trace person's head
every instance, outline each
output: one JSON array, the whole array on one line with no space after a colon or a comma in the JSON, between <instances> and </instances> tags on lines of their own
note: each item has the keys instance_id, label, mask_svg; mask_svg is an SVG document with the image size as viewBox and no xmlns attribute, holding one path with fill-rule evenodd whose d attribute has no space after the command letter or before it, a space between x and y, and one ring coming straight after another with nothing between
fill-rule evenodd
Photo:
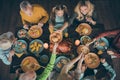
<instances>
[{"instance_id":1,"label":"person's head","mask_svg":"<svg viewBox=\"0 0 120 80\"><path fill-rule=\"evenodd\" d=\"M20 75L19 80L36 80L36 75L35 71L28 71Z\"/></svg>"},{"instance_id":2,"label":"person's head","mask_svg":"<svg viewBox=\"0 0 120 80\"><path fill-rule=\"evenodd\" d=\"M8 32L3 34L0 36L0 47L2 50L6 50L10 48L11 48L12 45L15 38L12 32Z\"/></svg>"},{"instance_id":3,"label":"person's head","mask_svg":"<svg viewBox=\"0 0 120 80\"><path fill-rule=\"evenodd\" d=\"M67 19L68 21L68 10L66 6L64 5L63 5L59 4L61 5L56 5L56 6L52 8L52 11L50 17L53 22L55 21L56 16L60 17L64 17L65 22Z\"/></svg>"},{"instance_id":4,"label":"person's head","mask_svg":"<svg viewBox=\"0 0 120 80\"><path fill-rule=\"evenodd\" d=\"M77 19L82 20L83 19L83 15L86 15L90 17L90 15L91 17L94 10L94 5L88 0L81 0L77 5L75 8L75 13L79 14L78 15Z\"/></svg>"},{"instance_id":5,"label":"person's head","mask_svg":"<svg viewBox=\"0 0 120 80\"><path fill-rule=\"evenodd\" d=\"M20 3L20 7L21 11L22 11L29 16L32 14L32 5L27 1L23 1Z\"/></svg>"},{"instance_id":6,"label":"person's head","mask_svg":"<svg viewBox=\"0 0 120 80\"><path fill-rule=\"evenodd\" d=\"M11 48L12 44L8 39L2 39L0 42L0 48L3 50L7 50Z\"/></svg>"}]
</instances>

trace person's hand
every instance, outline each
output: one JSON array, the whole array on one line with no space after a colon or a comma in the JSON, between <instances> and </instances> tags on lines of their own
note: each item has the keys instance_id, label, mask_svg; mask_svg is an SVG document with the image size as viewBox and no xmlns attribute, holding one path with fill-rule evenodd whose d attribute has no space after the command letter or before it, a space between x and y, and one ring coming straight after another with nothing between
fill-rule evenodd
<instances>
[{"instance_id":1,"label":"person's hand","mask_svg":"<svg viewBox=\"0 0 120 80\"><path fill-rule=\"evenodd\" d=\"M84 53L80 53L78 56L79 58L79 62L82 63L84 59Z\"/></svg>"},{"instance_id":2,"label":"person's hand","mask_svg":"<svg viewBox=\"0 0 120 80\"><path fill-rule=\"evenodd\" d=\"M17 38L16 38L11 42L14 44L16 44L17 40Z\"/></svg>"},{"instance_id":3,"label":"person's hand","mask_svg":"<svg viewBox=\"0 0 120 80\"><path fill-rule=\"evenodd\" d=\"M9 52L9 56L11 57L14 56L15 52L16 51L12 50Z\"/></svg>"},{"instance_id":4,"label":"person's hand","mask_svg":"<svg viewBox=\"0 0 120 80\"><path fill-rule=\"evenodd\" d=\"M75 40L75 44L77 47L80 43L80 40Z\"/></svg>"},{"instance_id":5,"label":"person's hand","mask_svg":"<svg viewBox=\"0 0 120 80\"><path fill-rule=\"evenodd\" d=\"M65 24L59 29L62 31L64 31L68 26L68 22L63 23Z\"/></svg>"},{"instance_id":6,"label":"person's hand","mask_svg":"<svg viewBox=\"0 0 120 80\"><path fill-rule=\"evenodd\" d=\"M54 32L62 33L62 30L61 29Z\"/></svg>"},{"instance_id":7,"label":"person's hand","mask_svg":"<svg viewBox=\"0 0 120 80\"><path fill-rule=\"evenodd\" d=\"M82 54L80 61L81 59L81 63L84 61L85 55L84 53L80 53Z\"/></svg>"},{"instance_id":8,"label":"person's hand","mask_svg":"<svg viewBox=\"0 0 120 80\"><path fill-rule=\"evenodd\" d=\"M25 29L29 29L29 27L26 23L23 27Z\"/></svg>"},{"instance_id":9,"label":"person's hand","mask_svg":"<svg viewBox=\"0 0 120 80\"><path fill-rule=\"evenodd\" d=\"M64 30L59 29L61 30L57 30L57 32L62 32Z\"/></svg>"},{"instance_id":10,"label":"person's hand","mask_svg":"<svg viewBox=\"0 0 120 80\"><path fill-rule=\"evenodd\" d=\"M87 18L86 19L86 20L94 25L96 24L96 21L92 21L94 20L90 17L89 17Z\"/></svg>"},{"instance_id":11,"label":"person's hand","mask_svg":"<svg viewBox=\"0 0 120 80\"><path fill-rule=\"evenodd\" d=\"M19 68L15 71L16 75L19 75L19 70L20 72L21 68Z\"/></svg>"},{"instance_id":12,"label":"person's hand","mask_svg":"<svg viewBox=\"0 0 120 80\"><path fill-rule=\"evenodd\" d=\"M87 68L88 67L84 64L82 64L81 71L83 74Z\"/></svg>"},{"instance_id":13,"label":"person's hand","mask_svg":"<svg viewBox=\"0 0 120 80\"><path fill-rule=\"evenodd\" d=\"M49 27L50 34L54 32L54 28L51 24Z\"/></svg>"},{"instance_id":14,"label":"person's hand","mask_svg":"<svg viewBox=\"0 0 120 80\"><path fill-rule=\"evenodd\" d=\"M84 45L87 46L88 46L95 42L97 39L95 37L92 41Z\"/></svg>"},{"instance_id":15,"label":"person's hand","mask_svg":"<svg viewBox=\"0 0 120 80\"><path fill-rule=\"evenodd\" d=\"M41 22L39 22L38 25L39 27L43 27L41 26L45 25Z\"/></svg>"},{"instance_id":16,"label":"person's hand","mask_svg":"<svg viewBox=\"0 0 120 80\"><path fill-rule=\"evenodd\" d=\"M55 43L53 48L53 52L51 53L57 54L56 49L57 51L58 43Z\"/></svg>"},{"instance_id":17,"label":"person's hand","mask_svg":"<svg viewBox=\"0 0 120 80\"><path fill-rule=\"evenodd\" d=\"M98 39L95 38L91 41L94 42Z\"/></svg>"},{"instance_id":18,"label":"person's hand","mask_svg":"<svg viewBox=\"0 0 120 80\"><path fill-rule=\"evenodd\" d=\"M85 69L85 66L82 66L82 64L84 60L85 55L82 53L78 56L80 56L79 61L77 67L77 69L81 71L82 73L82 67L83 69L83 73Z\"/></svg>"},{"instance_id":19,"label":"person's hand","mask_svg":"<svg viewBox=\"0 0 120 80\"><path fill-rule=\"evenodd\" d=\"M43 45L45 49L48 49L49 45L48 47L48 43L44 43Z\"/></svg>"},{"instance_id":20,"label":"person's hand","mask_svg":"<svg viewBox=\"0 0 120 80\"><path fill-rule=\"evenodd\" d=\"M90 43L86 43L88 44L85 44L85 46L89 47Z\"/></svg>"},{"instance_id":21,"label":"person's hand","mask_svg":"<svg viewBox=\"0 0 120 80\"><path fill-rule=\"evenodd\" d=\"M107 50L107 52L110 56L111 55L115 54L113 51L109 50Z\"/></svg>"},{"instance_id":22,"label":"person's hand","mask_svg":"<svg viewBox=\"0 0 120 80\"><path fill-rule=\"evenodd\" d=\"M101 60L101 63L105 63L106 61L103 57Z\"/></svg>"},{"instance_id":23,"label":"person's hand","mask_svg":"<svg viewBox=\"0 0 120 80\"><path fill-rule=\"evenodd\" d=\"M20 74L19 73L19 69L18 69L15 71L16 75Z\"/></svg>"}]
</instances>

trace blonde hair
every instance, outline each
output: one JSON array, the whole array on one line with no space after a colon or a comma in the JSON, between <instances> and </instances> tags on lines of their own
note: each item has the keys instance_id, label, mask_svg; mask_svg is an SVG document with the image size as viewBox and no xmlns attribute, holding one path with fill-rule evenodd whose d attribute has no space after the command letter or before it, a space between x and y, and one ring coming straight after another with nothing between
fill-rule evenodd
<instances>
[{"instance_id":1,"label":"blonde hair","mask_svg":"<svg viewBox=\"0 0 120 80\"><path fill-rule=\"evenodd\" d=\"M82 6L87 6L89 10L88 14L86 15L88 16L92 16L92 14L94 10L94 5L88 0L83 0L85 1L80 1L77 5L74 10L75 12L75 14L76 12L78 16L77 17L78 20L83 20L84 18L83 14L81 13L80 8Z\"/></svg>"}]
</instances>

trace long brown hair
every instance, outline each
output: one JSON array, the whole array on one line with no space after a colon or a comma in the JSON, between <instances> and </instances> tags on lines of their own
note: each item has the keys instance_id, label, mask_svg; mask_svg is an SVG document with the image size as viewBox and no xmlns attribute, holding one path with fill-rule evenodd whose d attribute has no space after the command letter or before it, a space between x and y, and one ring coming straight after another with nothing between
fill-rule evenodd
<instances>
[{"instance_id":1,"label":"long brown hair","mask_svg":"<svg viewBox=\"0 0 120 80\"><path fill-rule=\"evenodd\" d=\"M64 12L64 16L63 14L64 20L64 22L68 21L68 10L66 6L64 5L59 4L61 5L56 5L56 6L52 8L52 11L50 15L50 21L51 19L53 26L55 24L56 12L55 14L56 10L63 10Z\"/></svg>"},{"instance_id":2,"label":"long brown hair","mask_svg":"<svg viewBox=\"0 0 120 80\"><path fill-rule=\"evenodd\" d=\"M92 16L92 14L94 10L94 5L88 0L83 0L79 1L79 2L75 8L74 10L76 14L77 13L78 16L77 17L78 20L83 20L83 17L84 19L82 12L81 14L80 7L83 6L87 6L89 10L88 14L86 15L88 16Z\"/></svg>"}]
</instances>

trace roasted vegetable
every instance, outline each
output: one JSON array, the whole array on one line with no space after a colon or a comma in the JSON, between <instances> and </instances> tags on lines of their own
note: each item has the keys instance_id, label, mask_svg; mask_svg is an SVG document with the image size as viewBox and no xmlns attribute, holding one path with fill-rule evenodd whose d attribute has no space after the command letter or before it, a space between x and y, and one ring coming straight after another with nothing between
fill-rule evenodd
<instances>
[{"instance_id":1,"label":"roasted vegetable","mask_svg":"<svg viewBox=\"0 0 120 80\"><path fill-rule=\"evenodd\" d=\"M30 44L30 48L31 52L39 52L39 51L42 46L42 44L41 43L36 41L37 42L32 42L34 43Z\"/></svg>"}]
</instances>

